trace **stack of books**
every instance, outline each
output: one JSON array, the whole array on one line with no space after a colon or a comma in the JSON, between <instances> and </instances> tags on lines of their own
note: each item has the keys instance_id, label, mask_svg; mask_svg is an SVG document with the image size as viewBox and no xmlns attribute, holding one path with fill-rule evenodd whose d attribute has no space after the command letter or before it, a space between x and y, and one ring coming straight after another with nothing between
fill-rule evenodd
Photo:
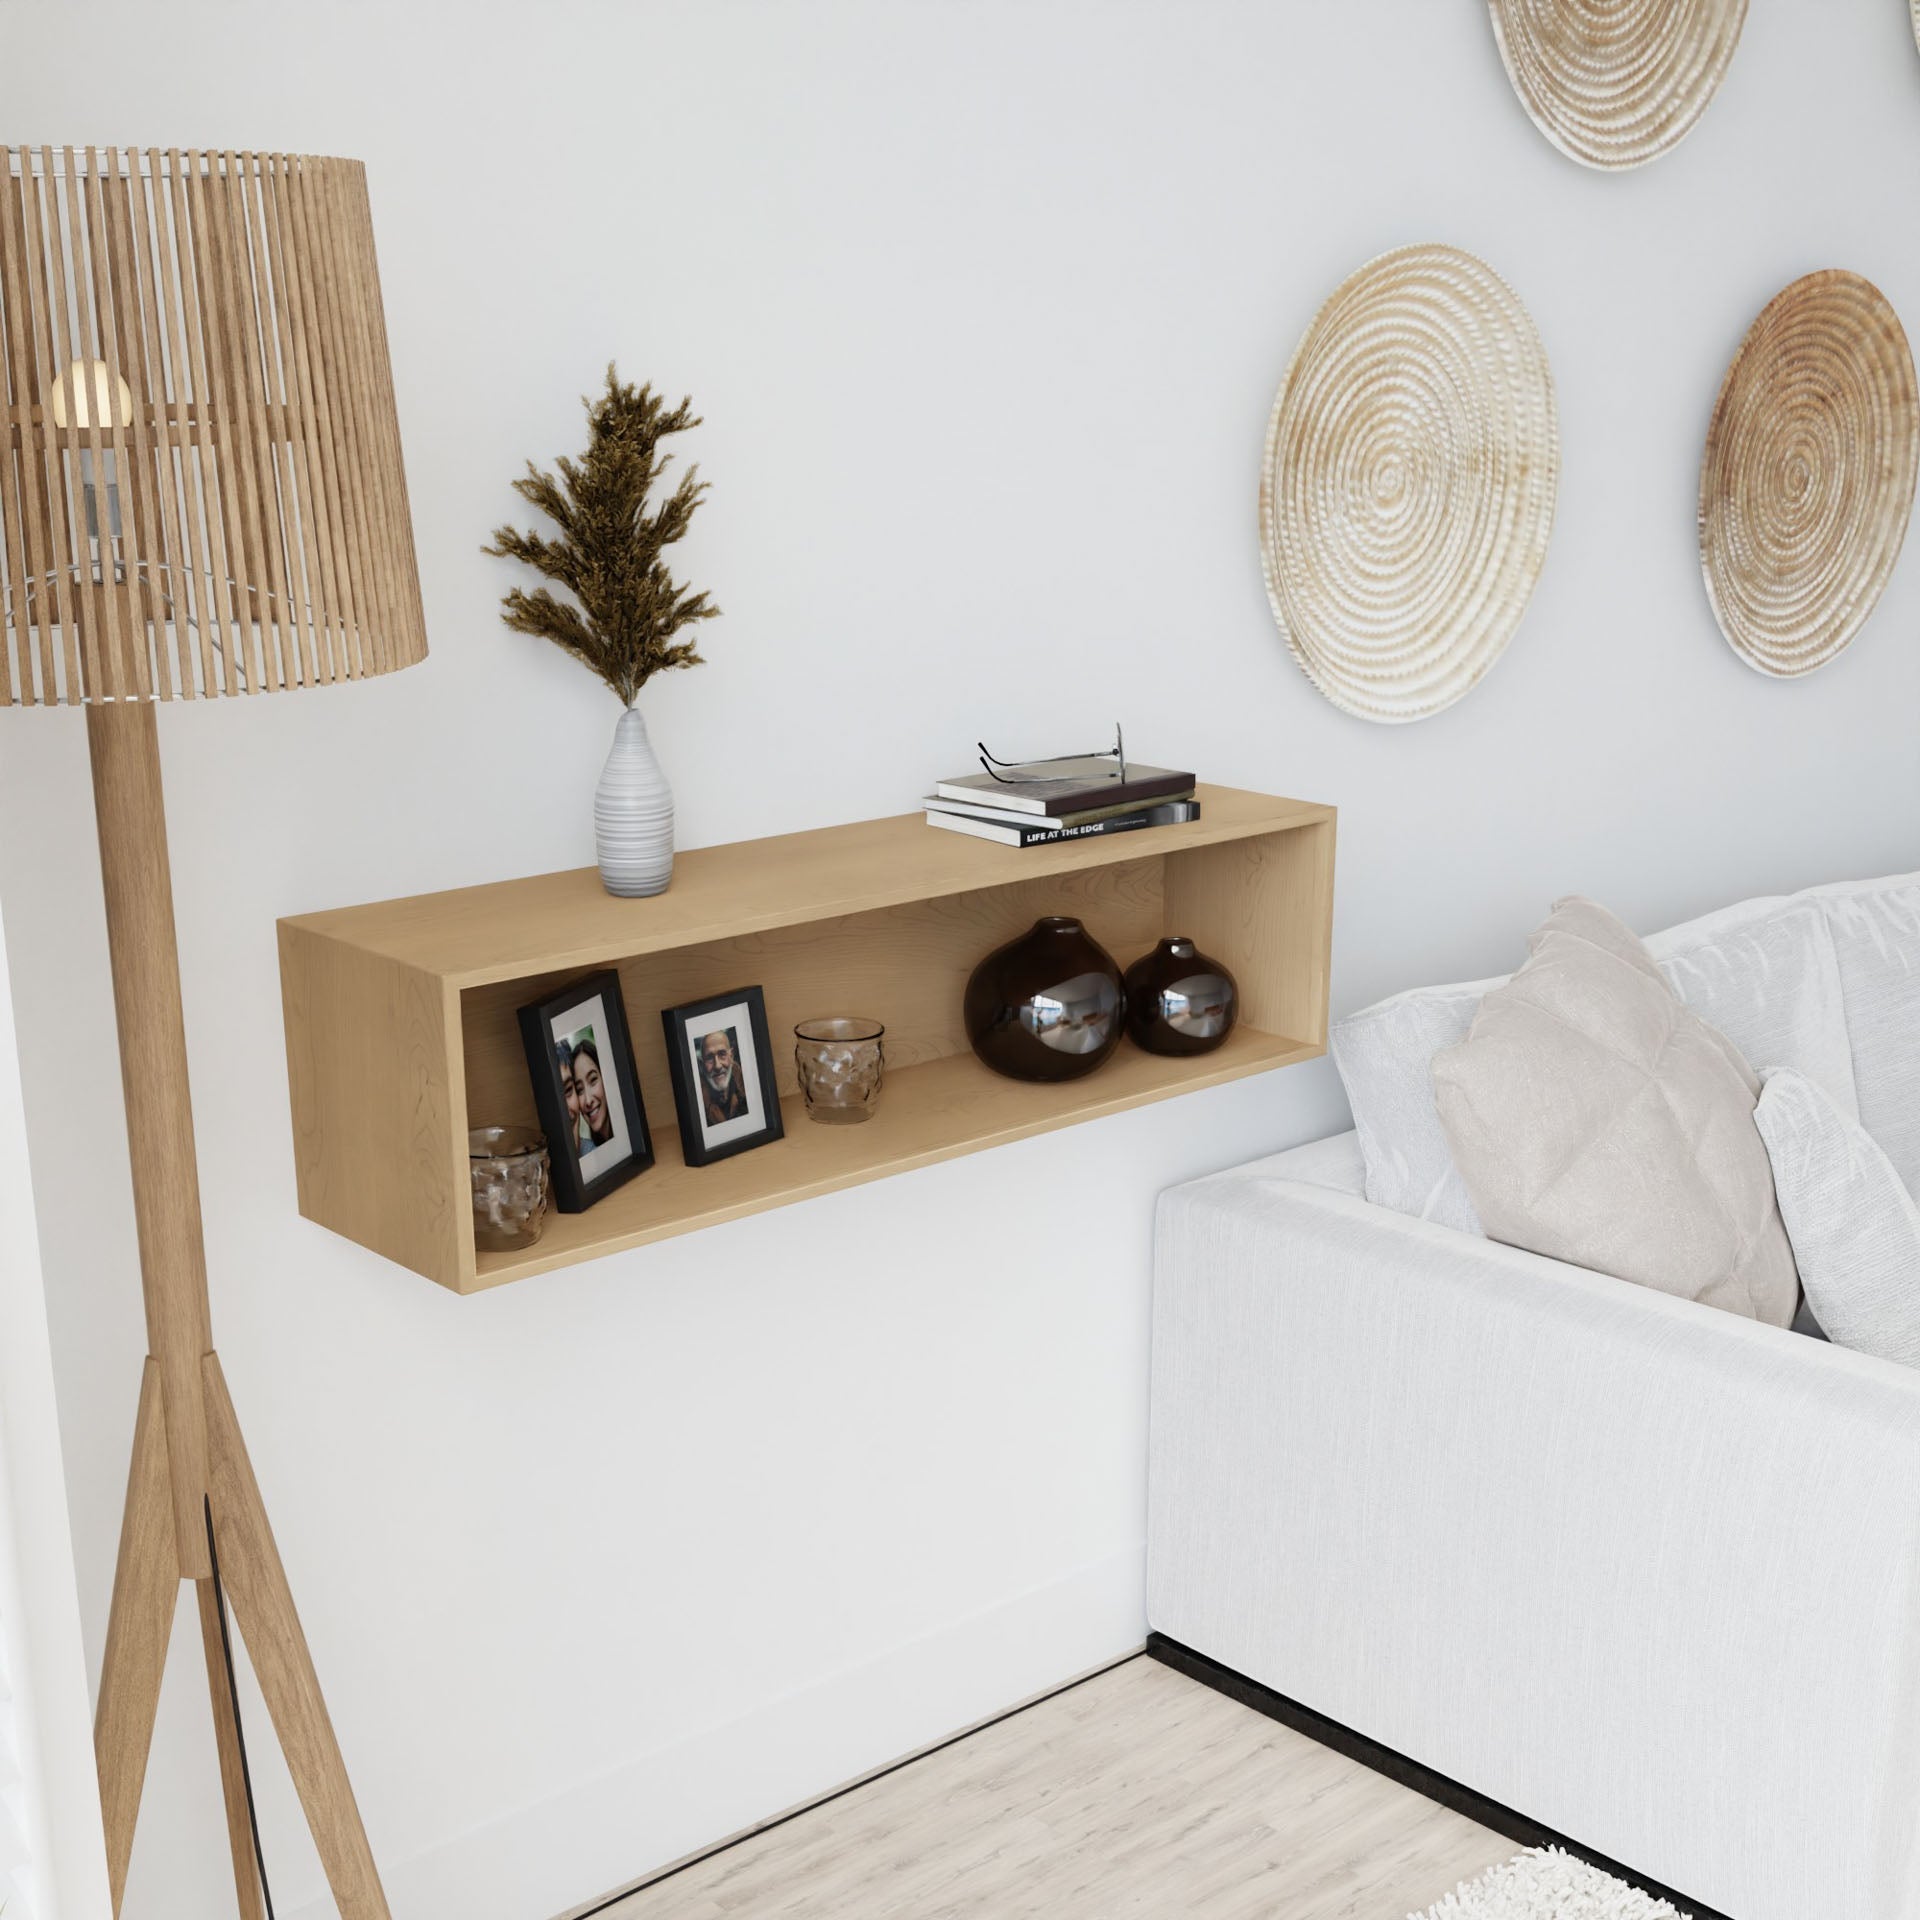
<instances>
[{"instance_id":1,"label":"stack of books","mask_svg":"<svg viewBox=\"0 0 1920 1920\"><path fill-rule=\"evenodd\" d=\"M1123 768L1108 756L1022 764L1017 779L983 771L940 781L924 802L928 825L1017 847L1051 844L1067 840L1195 821L1201 816L1194 774L1127 762Z\"/></svg>"}]
</instances>

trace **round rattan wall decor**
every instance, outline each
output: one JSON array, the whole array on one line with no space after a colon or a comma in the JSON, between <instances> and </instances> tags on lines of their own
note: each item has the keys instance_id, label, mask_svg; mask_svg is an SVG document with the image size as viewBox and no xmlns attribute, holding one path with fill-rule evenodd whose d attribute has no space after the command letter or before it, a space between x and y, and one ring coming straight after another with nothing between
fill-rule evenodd
<instances>
[{"instance_id":1,"label":"round rattan wall decor","mask_svg":"<svg viewBox=\"0 0 1920 1920\"><path fill-rule=\"evenodd\" d=\"M1774 298L1755 321L1728 369L1713 413L1702 462L1698 512L1701 559L1708 595L1721 629L1739 657L1762 673L1788 678L1809 673L1838 654L1865 623L1892 573L1909 525L1920 461L1920 395L1908 341L1894 308L1870 282L1850 272L1827 270L1799 279Z\"/></svg>"},{"instance_id":2,"label":"round rattan wall decor","mask_svg":"<svg viewBox=\"0 0 1920 1920\"><path fill-rule=\"evenodd\" d=\"M1507 284L1479 259L1453 247L1423 244L1386 254L1358 270L1326 302L1307 329L1283 377L1269 424L1259 493L1262 554L1270 604L1295 658L1319 692L1350 713L1383 723L1431 717L1468 692L1500 656L1523 615L1548 547L1557 490L1558 440L1552 373L1532 318Z\"/></svg>"},{"instance_id":3,"label":"round rattan wall decor","mask_svg":"<svg viewBox=\"0 0 1920 1920\"><path fill-rule=\"evenodd\" d=\"M1528 114L1551 142L1578 162L1600 169L1619 170L1640 166L1667 152L1687 136L1707 109L1733 57L1745 19L1747 0L1488 0L1495 36L1509 76Z\"/></svg>"}]
</instances>

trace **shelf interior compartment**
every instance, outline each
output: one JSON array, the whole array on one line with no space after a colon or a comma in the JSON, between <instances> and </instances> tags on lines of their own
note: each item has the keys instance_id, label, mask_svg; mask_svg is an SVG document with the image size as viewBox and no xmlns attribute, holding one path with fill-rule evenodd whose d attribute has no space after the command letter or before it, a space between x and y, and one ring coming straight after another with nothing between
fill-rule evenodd
<instances>
[{"instance_id":1,"label":"shelf interior compartment","mask_svg":"<svg viewBox=\"0 0 1920 1920\"><path fill-rule=\"evenodd\" d=\"M1204 787L1201 822L1016 851L932 830L910 815L682 854L671 891L654 901L612 901L589 869L297 917L279 923L300 1210L308 1217L457 1291L470 1291L1303 1059L1325 1048L1335 823L1331 809L1257 794ZM996 1077L972 1057L961 1020L965 982L979 959L1047 914L1074 914L1123 967L1168 934L1185 934L1236 974L1241 1023L1222 1049L1189 1059L1146 1055L1129 1042L1084 1080L1041 1086ZM551 1217L539 1244L516 1253L478 1253L473 1242L465 1148L469 1126L536 1122L517 1011L608 965L618 969L657 1163L582 1215ZM750 984L763 988L787 1138L699 1169L680 1156L660 1011ZM838 1011L885 1022L887 1077L875 1116L863 1126L830 1128L808 1122L796 1094L791 1035L796 1021Z\"/></svg>"}]
</instances>

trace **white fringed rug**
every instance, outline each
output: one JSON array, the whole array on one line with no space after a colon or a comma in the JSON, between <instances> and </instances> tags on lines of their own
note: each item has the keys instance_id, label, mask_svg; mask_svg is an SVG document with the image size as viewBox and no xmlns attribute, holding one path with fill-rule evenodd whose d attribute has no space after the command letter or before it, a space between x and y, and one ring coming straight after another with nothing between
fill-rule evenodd
<instances>
[{"instance_id":1,"label":"white fringed rug","mask_svg":"<svg viewBox=\"0 0 1920 1920\"><path fill-rule=\"evenodd\" d=\"M1680 1920L1675 1908L1615 1879L1557 1849L1527 1852L1464 1885L1413 1920Z\"/></svg>"}]
</instances>

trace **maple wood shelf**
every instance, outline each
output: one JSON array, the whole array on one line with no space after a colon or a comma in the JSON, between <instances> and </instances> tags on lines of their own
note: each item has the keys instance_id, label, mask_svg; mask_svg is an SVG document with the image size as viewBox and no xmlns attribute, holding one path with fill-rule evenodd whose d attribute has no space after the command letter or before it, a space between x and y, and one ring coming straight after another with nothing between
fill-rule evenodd
<instances>
[{"instance_id":1,"label":"maple wood shelf","mask_svg":"<svg viewBox=\"0 0 1920 1920\"><path fill-rule=\"evenodd\" d=\"M680 853L670 891L649 901L615 900L590 868L289 918L278 924L299 1204L305 1216L456 1291L469 1292L1318 1055L1325 1049L1335 815L1327 806L1205 786L1199 822L1019 850L929 828L919 813ZM994 1076L968 1050L959 1010L966 977L979 958L1047 912L1075 913L1123 966L1169 932L1186 933L1237 974L1242 1020L1225 1047L1192 1059L1148 1055L1126 1042L1102 1069L1080 1081L1038 1086ZM540 1243L518 1252L475 1252L465 1142L469 1125L535 1121L516 1011L586 970L619 968L657 1164L581 1215L551 1215ZM679 1147L658 1010L749 983L764 986L783 1096L786 1139L699 1169L685 1166ZM853 1128L812 1125L798 1103L788 1034L794 1021L829 1011L864 1012L887 1022L887 1076L875 1118Z\"/></svg>"}]
</instances>

